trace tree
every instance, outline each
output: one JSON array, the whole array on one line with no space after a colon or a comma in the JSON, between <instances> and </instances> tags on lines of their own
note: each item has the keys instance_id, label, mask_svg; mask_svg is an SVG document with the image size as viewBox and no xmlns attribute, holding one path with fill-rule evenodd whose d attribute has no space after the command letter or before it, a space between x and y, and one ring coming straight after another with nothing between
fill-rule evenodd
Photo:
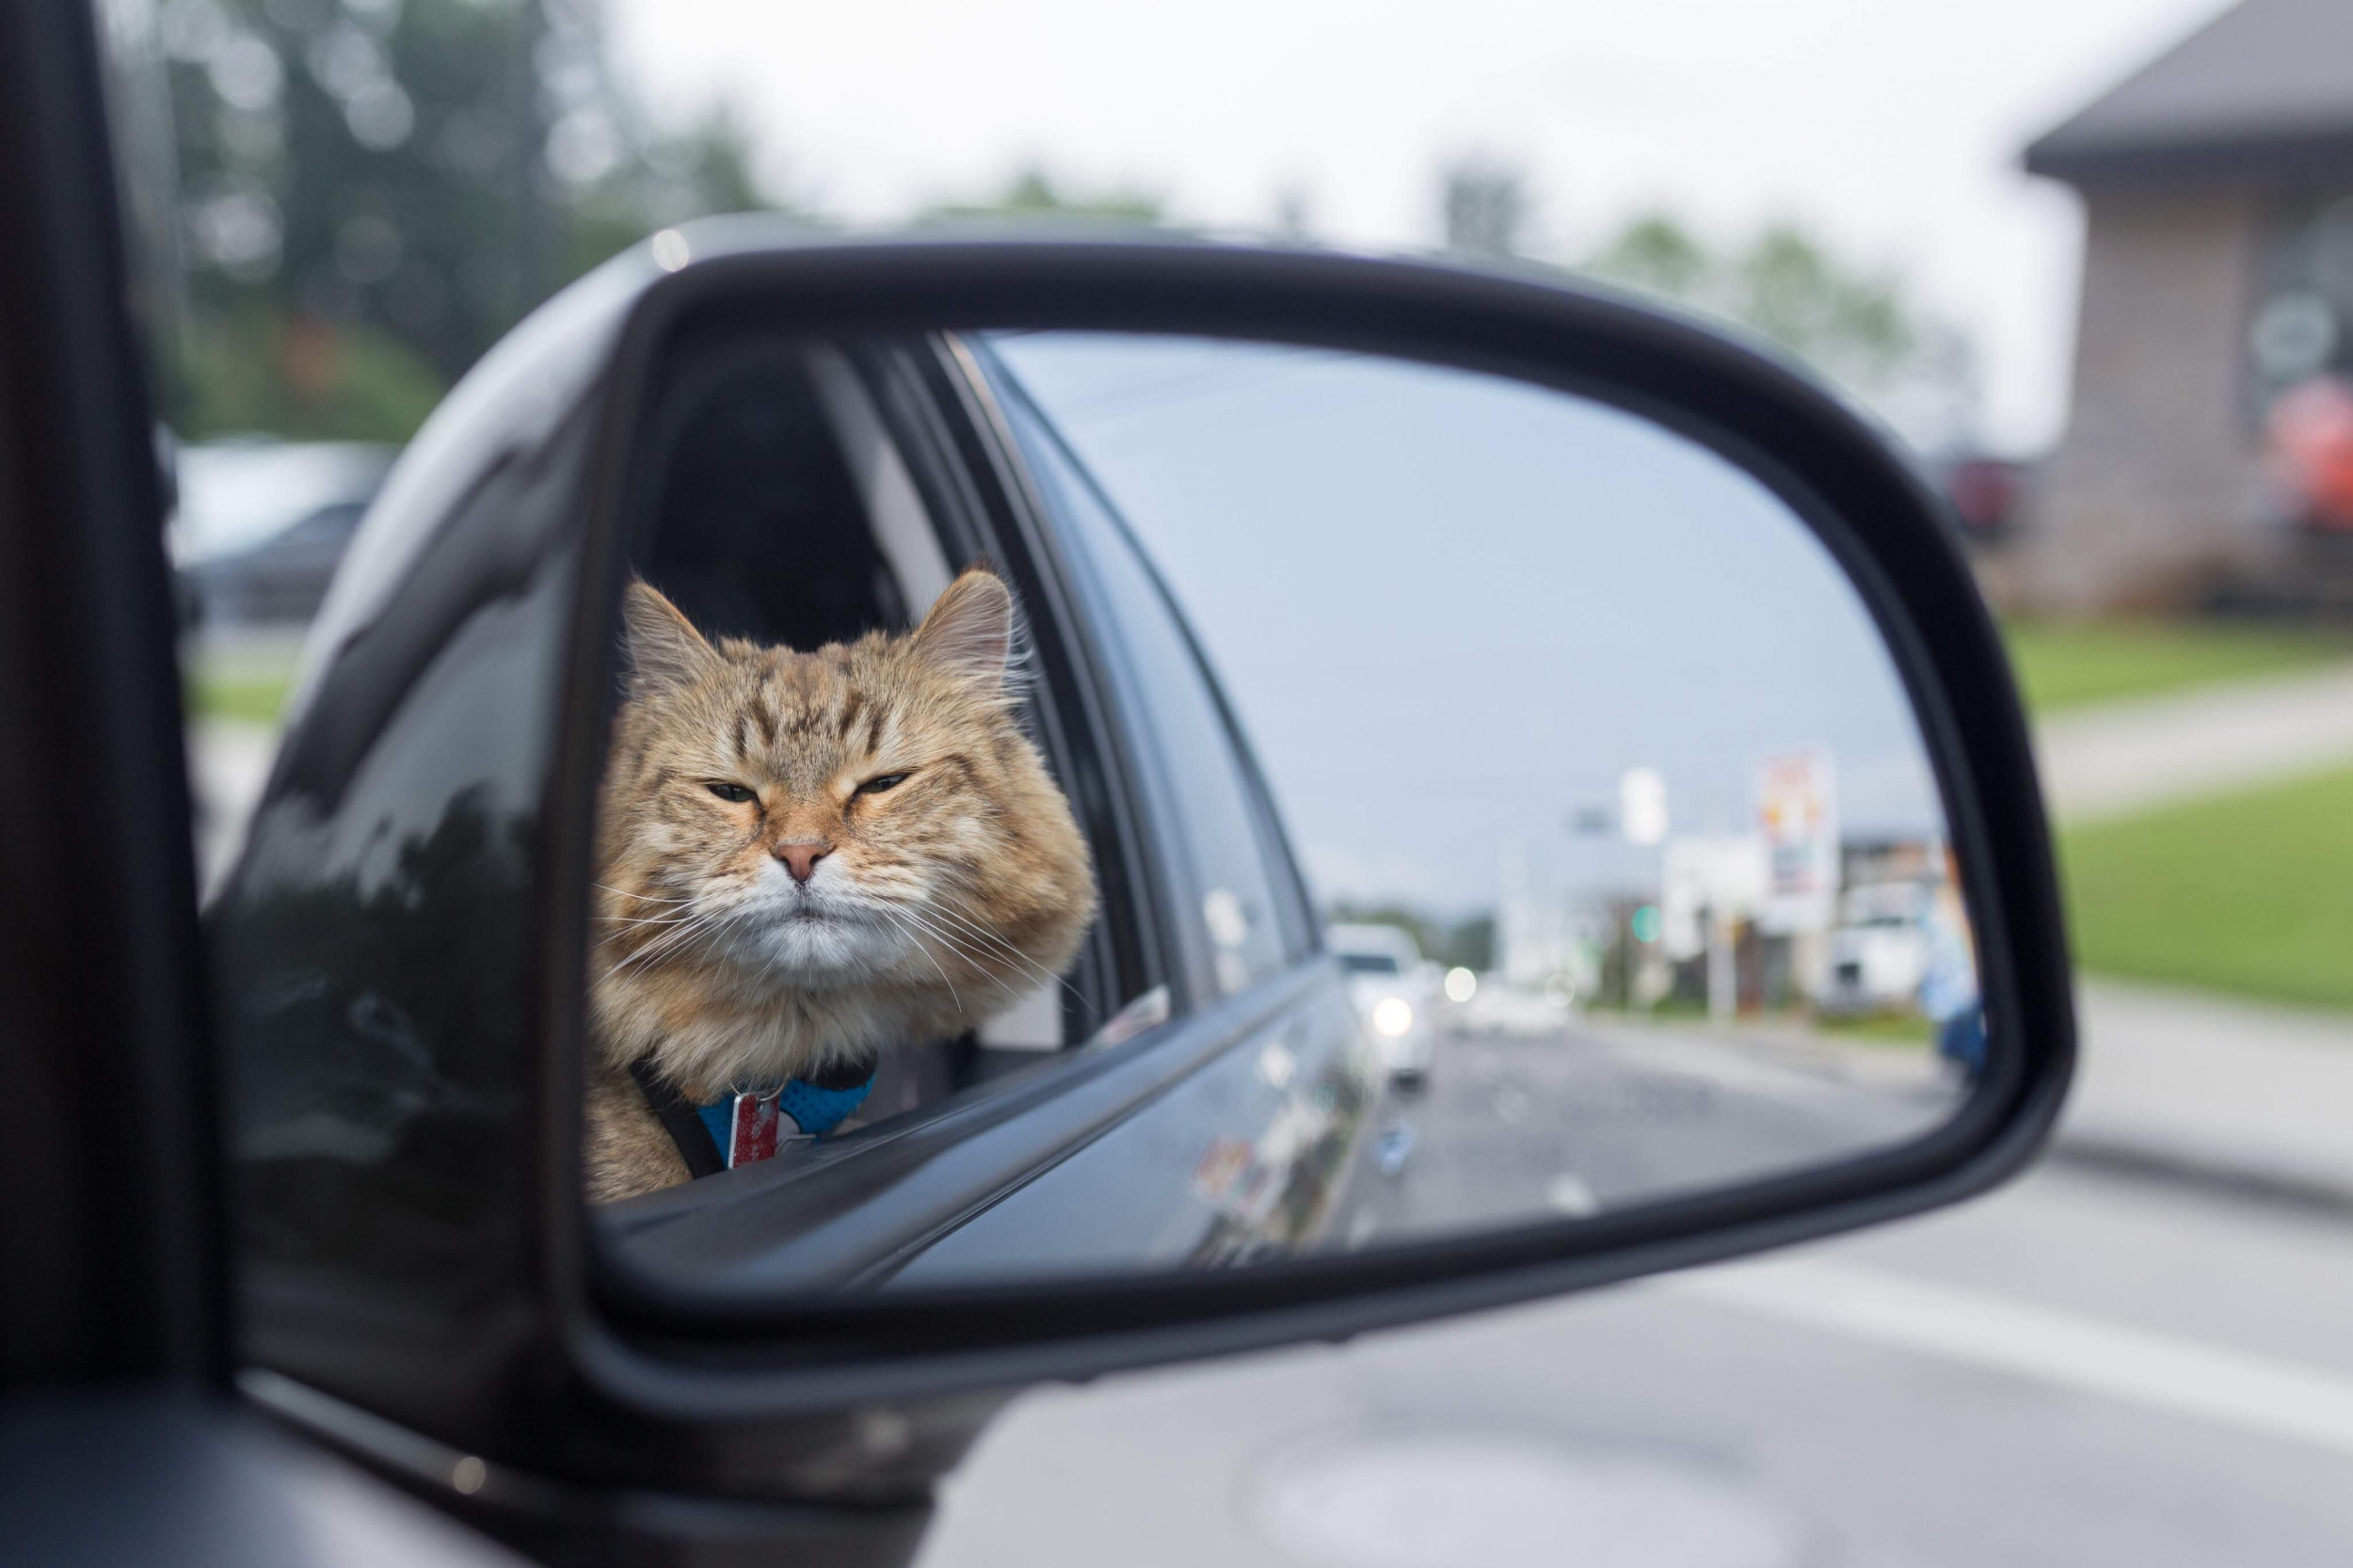
<instances>
[{"instance_id":1,"label":"tree","mask_svg":"<svg viewBox=\"0 0 2353 1568\"><path fill-rule=\"evenodd\" d=\"M1336 923L1359 923L1393 926L1409 936L1425 957L1449 968L1463 967L1482 972L1493 968L1495 960L1496 924L1493 915L1481 914L1452 923L1425 910L1400 904L1359 904L1344 900L1336 902L1327 912L1327 920Z\"/></svg>"},{"instance_id":2,"label":"tree","mask_svg":"<svg viewBox=\"0 0 2353 1568\"><path fill-rule=\"evenodd\" d=\"M404 437L434 398L521 315L563 283L654 228L699 213L759 203L739 130L722 117L678 136L657 134L614 81L593 0L167 0L160 20L170 72L190 277L186 385L167 392L175 419L190 435L255 426L294 434Z\"/></svg>"},{"instance_id":3,"label":"tree","mask_svg":"<svg viewBox=\"0 0 2353 1568\"><path fill-rule=\"evenodd\" d=\"M1497 257L1517 256L1524 251L1531 209L1525 174L1515 167L1494 157L1471 156L1454 162L1442 171L1440 200L1445 248L1450 250Z\"/></svg>"},{"instance_id":4,"label":"tree","mask_svg":"<svg viewBox=\"0 0 2353 1568\"><path fill-rule=\"evenodd\" d=\"M1892 272L1865 270L1843 261L1801 227L1787 220L1769 224L1742 248L1725 254L1713 250L1673 216L1655 212L1633 219L1580 265L1585 272L1735 322L1771 341L1871 408L1921 446L1935 446L1966 439L1975 424L1978 386L1974 350L1964 333L1919 307Z\"/></svg>"}]
</instances>

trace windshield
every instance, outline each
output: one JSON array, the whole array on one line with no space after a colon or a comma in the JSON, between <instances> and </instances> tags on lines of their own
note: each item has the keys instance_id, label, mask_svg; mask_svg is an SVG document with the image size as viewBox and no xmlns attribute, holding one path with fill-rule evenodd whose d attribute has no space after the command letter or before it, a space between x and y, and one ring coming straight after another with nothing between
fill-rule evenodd
<instances>
[{"instance_id":1,"label":"windshield","mask_svg":"<svg viewBox=\"0 0 2353 1568\"><path fill-rule=\"evenodd\" d=\"M1399 964L1392 955L1376 953L1344 952L1340 956L1344 971L1350 973L1365 973L1395 975L1401 972Z\"/></svg>"}]
</instances>

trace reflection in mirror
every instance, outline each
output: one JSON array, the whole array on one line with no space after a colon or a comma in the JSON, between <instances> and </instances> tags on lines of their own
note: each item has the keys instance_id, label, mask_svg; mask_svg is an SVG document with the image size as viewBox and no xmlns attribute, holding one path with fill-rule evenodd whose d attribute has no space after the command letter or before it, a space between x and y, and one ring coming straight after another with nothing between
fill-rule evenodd
<instances>
[{"instance_id":1,"label":"reflection in mirror","mask_svg":"<svg viewBox=\"0 0 2353 1568\"><path fill-rule=\"evenodd\" d=\"M1350 354L1173 338L1006 332L961 341L733 347L670 388L652 425L653 506L625 617L629 676L604 788L586 1186L624 1268L741 1296L1225 1264L1490 1231L1721 1190L1894 1147L1947 1121L1988 1060L1967 921L1917 724L1878 632L1829 552L1783 500L1698 442L1604 404L1490 376Z\"/></svg>"}]
</instances>

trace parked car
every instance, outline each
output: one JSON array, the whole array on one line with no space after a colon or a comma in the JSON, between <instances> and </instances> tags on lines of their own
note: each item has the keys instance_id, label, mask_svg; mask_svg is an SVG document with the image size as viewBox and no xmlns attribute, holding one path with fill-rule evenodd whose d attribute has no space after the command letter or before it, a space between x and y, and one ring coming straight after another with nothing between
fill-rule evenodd
<instances>
[{"instance_id":1,"label":"parked car","mask_svg":"<svg viewBox=\"0 0 2353 1568\"><path fill-rule=\"evenodd\" d=\"M836 239L744 220L672 232L594 272L530 317L454 391L402 458L312 625L304 681L243 852L199 920L160 485L105 139L90 10L40 2L0 8L0 167L10 185L0 324L0 790L13 815L0 871L0 1139L12 1199L0 1207L0 1505L10 1563L438 1561L905 1563L923 1539L936 1484L1024 1384L1375 1329L1754 1251L1954 1201L2022 1167L2057 1116L2073 1051L2070 984L2025 727L1993 631L1909 472L1833 397L1698 327L1537 277L1175 241ZM990 330L1028 326L1267 340L1510 378L1518 408L1565 388L1744 472L1742 495L1797 494L1788 538L1868 604L1960 811L1950 831L1980 922L1991 1065L1950 1135L1844 1150L1834 1162L1688 1184L1650 1203L1353 1249L1329 1224L1365 1154L1376 1069L1250 749L1174 602L1108 499L991 347ZM817 638L908 621L911 586L985 556L1020 594L1036 654L1019 699L1094 850L1102 913L1030 1035L913 1043L887 1114L835 1142L592 1211L580 1167L590 861L629 574L648 570L717 632L788 625Z\"/></svg>"},{"instance_id":2,"label":"parked car","mask_svg":"<svg viewBox=\"0 0 2353 1568\"><path fill-rule=\"evenodd\" d=\"M1841 922L1830 933L1824 987L1816 1004L1820 1012L1836 1016L1850 1016L1916 1008L1929 959L1929 938L1924 927L1925 893L1913 883L1887 883L1849 889L1842 898Z\"/></svg>"},{"instance_id":3,"label":"parked car","mask_svg":"<svg viewBox=\"0 0 2353 1568\"><path fill-rule=\"evenodd\" d=\"M1526 1038L1556 1037L1572 1020L1576 1001L1566 984L1560 981L1539 985L1514 982L1498 972L1481 977L1471 997L1453 1010L1451 1028L1458 1032L1470 1035Z\"/></svg>"},{"instance_id":4,"label":"parked car","mask_svg":"<svg viewBox=\"0 0 2353 1568\"><path fill-rule=\"evenodd\" d=\"M183 446L177 459L178 507L168 531L170 552L194 619L209 625L300 625L314 615L359 524L398 453L396 446L365 442L292 442L257 439Z\"/></svg>"},{"instance_id":5,"label":"parked car","mask_svg":"<svg viewBox=\"0 0 2353 1568\"><path fill-rule=\"evenodd\" d=\"M1339 961L1351 1000L1379 1054L1390 1080L1403 1090L1418 1089L1428 1081L1437 1032L1437 987L1434 975L1410 935L1396 925L1337 922L1325 928L1325 944Z\"/></svg>"}]
</instances>

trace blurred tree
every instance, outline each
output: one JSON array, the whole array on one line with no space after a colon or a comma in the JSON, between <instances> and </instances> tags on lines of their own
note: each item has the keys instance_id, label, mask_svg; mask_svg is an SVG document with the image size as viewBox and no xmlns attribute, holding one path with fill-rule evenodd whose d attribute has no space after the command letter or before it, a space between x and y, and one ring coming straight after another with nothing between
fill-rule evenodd
<instances>
[{"instance_id":1,"label":"blurred tree","mask_svg":"<svg viewBox=\"0 0 2353 1568\"><path fill-rule=\"evenodd\" d=\"M1455 923L1408 905L1390 904L1360 904L1337 900L1327 912L1327 921L1388 925L1407 933L1425 957L1448 967L1463 967L1484 972L1494 967L1496 925L1493 916L1481 914Z\"/></svg>"},{"instance_id":2,"label":"blurred tree","mask_svg":"<svg viewBox=\"0 0 2353 1568\"><path fill-rule=\"evenodd\" d=\"M1499 257L1521 255L1526 246L1531 208L1526 177L1516 167L1493 157L1470 156L1452 163L1442 171L1440 200L1445 248L1465 253Z\"/></svg>"},{"instance_id":3,"label":"blurred tree","mask_svg":"<svg viewBox=\"0 0 2353 1568\"><path fill-rule=\"evenodd\" d=\"M1028 218L1077 218L1145 225L1160 223L1165 209L1162 197L1135 187L1114 187L1080 194L1070 191L1040 166L1031 165L1018 169L996 197L976 201L934 204L919 213L919 219Z\"/></svg>"},{"instance_id":4,"label":"blurred tree","mask_svg":"<svg viewBox=\"0 0 2353 1568\"><path fill-rule=\"evenodd\" d=\"M1974 350L1964 332L1918 307L1892 272L1864 270L1843 261L1801 227L1786 220L1769 224L1744 247L1725 254L1713 250L1673 216L1654 212L1630 221L1579 266L1581 271L1737 323L1777 344L1875 410L1921 447L1938 447L1968 440L1976 425L1979 385Z\"/></svg>"},{"instance_id":5,"label":"blurred tree","mask_svg":"<svg viewBox=\"0 0 2353 1568\"><path fill-rule=\"evenodd\" d=\"M653 228L701 213L760 204L739 128L720 116L679 136L655 133L613 79L594 0L164 0L159 19L170 71L189 273L190 331L184 386L167 392L175 418L191 436L253 426L308 435L405 437L437 395L540 298Z\"/></svg>"}]
</instances>

